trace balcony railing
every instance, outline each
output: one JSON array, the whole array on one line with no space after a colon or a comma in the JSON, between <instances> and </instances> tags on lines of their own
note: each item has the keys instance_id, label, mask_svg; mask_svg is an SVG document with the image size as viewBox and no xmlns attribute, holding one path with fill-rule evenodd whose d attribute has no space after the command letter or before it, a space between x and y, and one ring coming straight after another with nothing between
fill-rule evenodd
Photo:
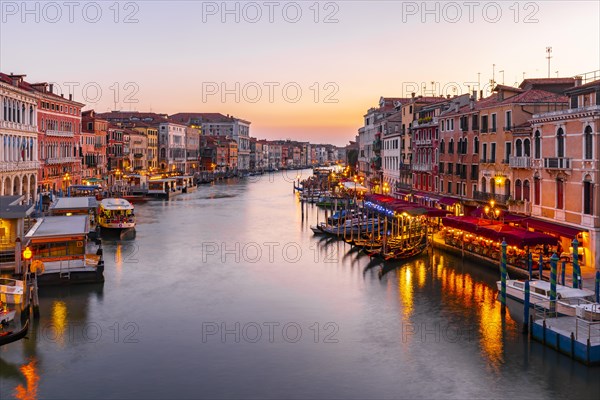
<instances>
[{"instance_id":1,"label":"balcony railing","mask_svg":"<svg viewBox=\"0 0 600 400\"><path fill-rule=\"evenodd\" d=\"M65 137L74 137L74 133L70 131L50 130L46 130L45 135L46 133L46 136Z\"/></svg>"},{"instance_id":2,"label":"balcony railing","mask_svg":"<svg viewBox=\"0 0 600 400\"><path fill-rule=\"evenodd\" d=\"M39 167L39 161L22 161L16 162L0 162L0 171L3 172L19 171L26 170L37 170Z\"/></svg>"},{"instance_id":3,"label":"balcony railing","mask_svg":"<svg viewBox=\"0 0 600 400\"><path fill-rule=\"evenodd\" d=\"M56 158L47 158L45 161L46 164L58 164L67 163L80 162L81 160L80 158L76 157L60 157Z\"/></svg>"},{"instance_id":4,"label":"balcony railing","mask_svg":"<svg viewBox=\"0 0 600 400\"><path fill-rule=\"evenodd\" d=\"M566 170L571 169L571 158L544 158L544 168L549 169L561 169Z\"/></svg>"},{"instance_id":5,"label":"balcony railing","mask_svg":"<svg viewBox=\"0 0 600 400\"><path fill-rule=\"evenodd\" d=\"M527 169L531 167L531 158L527 156L523 157L524 156L515 156L510 158L509 166L512 168L523 168Z\"/></svg>"},{"instance_id":6,"label":"balcony railing","mask_svg":"<svg viewBox=\"0 0 600 400\"><path fill-rule=\"evenodd\" d=\"M396 184L396 188L400 190L411 190L413 185L405 183L400 183L400 182Z\"/></svg>"},{"instance_id":7,"label":"balcony railing","mask_svg":"<svg viewBox=\"0 0 600 400\"><path fill-rule=\"evenodd\" d=\"M432 166L427 164L417 164L413 165L413 171L415 171L428 172L432 170Z\"/></svg>"},{"instance_id":8,"label":"balcony railing","mask_svg":"<svg viewBox=\"0 0 600 400\"><path fill-rule=\"evenodd\" d=\"M480 201L488 202L493 199L496 203L501 204L506 204L507 201L509 197L509 195L505 195L489 193L487 192L475 191L473 195L473 199Z\"/></svg>"},{"instance_id":9,"label":"balcony railing","mask_svg":"<svg viewBox=\"0 0 600 400\"><path fill-rule=\"evenodd\" d=\"M5 129L9 129L21 131L25 131L30 132L37 133L37 126L14 122L8 121L0 121L0 127Z\"/></svg>"}]
</instances>

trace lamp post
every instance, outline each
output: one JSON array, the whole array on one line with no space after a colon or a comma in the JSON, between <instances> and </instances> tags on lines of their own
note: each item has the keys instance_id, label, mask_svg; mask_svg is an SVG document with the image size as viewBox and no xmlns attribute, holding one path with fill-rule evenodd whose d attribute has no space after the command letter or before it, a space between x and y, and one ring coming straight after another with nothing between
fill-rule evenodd
<instances>
[{"instance_id":1,"label":"lamp post","mask_svg":"<svg viewBox=\"0 0 600 400\"><path fill-rule=\"evenodd\" d=\"M501 211L499 208L495 207L495 202L492 198L492 200L490 200L489 205L484 206L484 213L486 217L492 220L499 220L500 218Z\"/></svg>"}]
</instances>

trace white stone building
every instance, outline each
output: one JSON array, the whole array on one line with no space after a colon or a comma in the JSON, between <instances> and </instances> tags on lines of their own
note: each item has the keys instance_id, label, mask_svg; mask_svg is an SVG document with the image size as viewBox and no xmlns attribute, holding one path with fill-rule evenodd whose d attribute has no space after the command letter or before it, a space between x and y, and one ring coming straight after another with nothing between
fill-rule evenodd
<instances>
[{"instance_id":1,"label":"white stone building","mask_svg":"<svg viewBox=\"0 0 600 400\"><path fill-rule=\"evenodd\" d=\"M38 157L37 98L28 90L32 90L23 79L25 75L8 75L0 73L0 195L24 195L27 202L35 201L37 194L37 179L39 164Z\"/></svg>"}]
</instances>

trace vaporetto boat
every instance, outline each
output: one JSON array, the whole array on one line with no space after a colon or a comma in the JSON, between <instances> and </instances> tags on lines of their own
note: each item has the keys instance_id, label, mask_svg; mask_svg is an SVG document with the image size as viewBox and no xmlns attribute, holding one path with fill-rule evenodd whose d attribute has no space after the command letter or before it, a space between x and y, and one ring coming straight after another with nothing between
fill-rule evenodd
<instances>
[{"instance_id":1,"label":"vaporetto boat","mask_svg":"<svg viewBox=\"0 0 600 400\"><path fill-rule=\"evenodd\" d=\"M133 205L127 200L120 198L108 198L102 200L99 207L98 218L98 223L102 228L109 229L129 229L135 227L136 221Z\"/></svg>"}]
</instances>

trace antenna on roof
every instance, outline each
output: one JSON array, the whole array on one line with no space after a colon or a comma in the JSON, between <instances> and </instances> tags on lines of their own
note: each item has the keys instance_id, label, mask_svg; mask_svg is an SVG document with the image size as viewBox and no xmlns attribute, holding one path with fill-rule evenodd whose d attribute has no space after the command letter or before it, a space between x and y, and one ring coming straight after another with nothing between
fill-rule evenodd
<instances>
[{"instance_id":1,"label":"antenna on roof","mask_svg":"<svg viewBox=\"0 0 600 400\"><path fill-rule=\"evenodd\" d=\"M552 51L552 47L546 47L547 58L548 62L548 78L550 78L551 70L551 60L552 56L551 55Z\"/></svg>"},{"instance_id":2,"label":"antenna on roof","mask_svg":"<svg viewBox=\"0 0 600 400\"><path fill-rule=\"evenodd\" d=\"M502 70L498 72L502 74L502 85L504 85L504 70Z\"/></svg>"}]
</instances>

